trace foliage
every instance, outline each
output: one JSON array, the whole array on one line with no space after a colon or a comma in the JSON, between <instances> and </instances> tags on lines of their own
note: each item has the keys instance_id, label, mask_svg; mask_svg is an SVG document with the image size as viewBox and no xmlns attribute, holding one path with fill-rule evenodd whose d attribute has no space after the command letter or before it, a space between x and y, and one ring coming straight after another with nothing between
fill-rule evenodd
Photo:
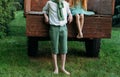
<instances>
[{"instance_id":1,"label":"foliage","mask_svg":"<svg viewBox=\"0 0 120 77\"><path fill-rule=\"evenodd\" d=\"M8 31L8 24L12 18L13 20L14 18L14 10L15 10L14 6L11 5L11 3L15 0L0 0L0 38L4 37L7 33Z\"/></svg>"},{"instance_id":2,"label":"foliage","mask_svg":"<svg viewBox=\"0 0 120 77\"><path fill-rule=\"evenodd\" d=\"M6 27L1 25L0 23L0 38L3 38L6 34L5 33Z\"/></svg>"},{"instance_id":3,"label":"foliage","mask_svg":"<svg viewBox=\"0 0 120 77\"><path fill-rule=\"evenodd\" d=\"M120 0L116 0L115 5L115 10L113 18L113 23L114 27L116 24L120 24L119 20L120 22Z\"/></svg>"},{"instance_id":4,"label":"foliage","mask_svg":"<svg viewBox=\"0 0 120 77\"><path fill-rule=\"evenodd\" d=\"M13 1L17 2L17 7L21 9L17 9L19 10L24 9L24 0L15 0Z\"/></svg>"}]
</instances>

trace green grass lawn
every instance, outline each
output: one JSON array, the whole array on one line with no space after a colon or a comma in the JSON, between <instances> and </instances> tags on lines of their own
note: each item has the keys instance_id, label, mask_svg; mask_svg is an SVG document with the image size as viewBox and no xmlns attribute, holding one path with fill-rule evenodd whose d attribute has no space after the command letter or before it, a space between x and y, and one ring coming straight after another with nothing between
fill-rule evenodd
<instances>
[{"instance_id":1,"label":"green grass lawn","mask_svg":"<svg viewBox=\"0 0 120 77\"><path fill-rule=\"evenodd\" d=\"M49 41L45 41L39 42L39 50L38 52L42 55L38 55L40 56L36 58L31 58L27 56L27 39L25 33L25 28L26 22L25 24L25 19L23 16L23 12L22 11L16 12L16 18L10 23L9 28L10 29L9 36L3 39L0 39L0 77L68 77L70 76L67 76L63 73L59 72L61 73L57 75L52 74L53 68L51 56L50 44ZM71 76L70 77L120 77L120 60L119 62L120 56L120 28L113 28L112 31L112 35L111 39L102 39L101 44L100 57L98 58L89 58L82 55L85 51L84 43L83 42L79 42L69 41L68 43L68 47L69 47L66 65L66 69L67 69L71 72ZM59 61L58 62L60 67L60 58L58 58Z\"/></svg>"}]
</instances>

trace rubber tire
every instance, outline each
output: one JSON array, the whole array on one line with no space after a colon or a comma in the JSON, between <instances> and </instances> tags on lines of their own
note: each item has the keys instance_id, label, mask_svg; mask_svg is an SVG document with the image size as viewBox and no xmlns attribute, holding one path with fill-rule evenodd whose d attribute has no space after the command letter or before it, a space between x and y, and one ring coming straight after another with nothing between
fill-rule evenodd
<instances>
[{"instance_id":1,"label":"rubber tire","mask_svg":"<svg viewBox=\"0 0 120 77\"><path fill-rule=\"evenodd\" d=\"M85 41L86 53L87 57L99 57L100 47L101 42L100 44L101 40L101 39L88 39Z\"/></svg>"}]
</instances>

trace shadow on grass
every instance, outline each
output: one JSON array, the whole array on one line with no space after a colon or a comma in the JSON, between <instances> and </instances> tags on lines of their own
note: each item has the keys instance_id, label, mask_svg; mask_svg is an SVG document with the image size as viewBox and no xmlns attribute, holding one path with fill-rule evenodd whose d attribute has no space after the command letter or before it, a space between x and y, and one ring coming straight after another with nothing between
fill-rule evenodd
<instances>
[{"instance_id":1,"label":"shadow on grass","mask_svg":"<svg viewBox=\"0 0 120 77\"><path fill-rule=\"evenodd\" d=\"M82 57L86 57L86 54L84 50L80 50L73 48L68 50L68 55L72 56L73 54L73 56Z\"/></svg>"},{"instance_id":2,"label":"shadow on grass","mask_svg":"<svg viewBox=\"0 0 120 77\"><path fill-rule=\"evenodd\" d=\"M41 48L43 49L39 49L36 54L37 55L31 56L28 57L32 58L37 58L35 59L40 58L51 58L51 52L49 48Z\"/></svg>"},{"instance_id":3,"label":"shadow on grass","mask_svg":"<svg viewBox=\"0 0 120 77\"><path fill-rule=\"evenodd\" d=\"M25 34L26 30L24 26L13 26L9 28L9 30L8 35L11 36L26 36L26 32Z\"/></svg>"},{"instance_id":4,"label":"shadow on grass","mask_svg":"<svg viewBox=\"0 0 120 77\"><path fill-rule=\"evenodd\" d=\"M51 49L49 48L45 48L47 49L42 49L38 50L37 55L34 57L30 57L33 58L51 58ZM82 50L75 49L71 48L73 49L69 49L67 55L70 56L84 57L88 57L86 56L86 52ZM59 53L58 56L60 55ZM46 50L47 50L47 51L46 52Z\"/></svg>"}]
</instances>

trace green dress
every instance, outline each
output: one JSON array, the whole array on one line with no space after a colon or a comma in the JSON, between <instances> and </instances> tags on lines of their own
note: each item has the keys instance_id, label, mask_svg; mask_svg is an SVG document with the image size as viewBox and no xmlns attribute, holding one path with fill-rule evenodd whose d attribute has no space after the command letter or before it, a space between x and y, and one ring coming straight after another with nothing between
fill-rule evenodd
<instances>
[{"instance_id":1,"label":"green dress","mask_svg":"<svg viewBox=\"0 0 120 77\"><path fill-rule=\"evenodd\" d=\"M73 7L70 8L72 15L81 14L89 15L93 15L96 14L92 11L87 11L82 8L81 2L79 3Z\"/></svg>"}]
</instances>

